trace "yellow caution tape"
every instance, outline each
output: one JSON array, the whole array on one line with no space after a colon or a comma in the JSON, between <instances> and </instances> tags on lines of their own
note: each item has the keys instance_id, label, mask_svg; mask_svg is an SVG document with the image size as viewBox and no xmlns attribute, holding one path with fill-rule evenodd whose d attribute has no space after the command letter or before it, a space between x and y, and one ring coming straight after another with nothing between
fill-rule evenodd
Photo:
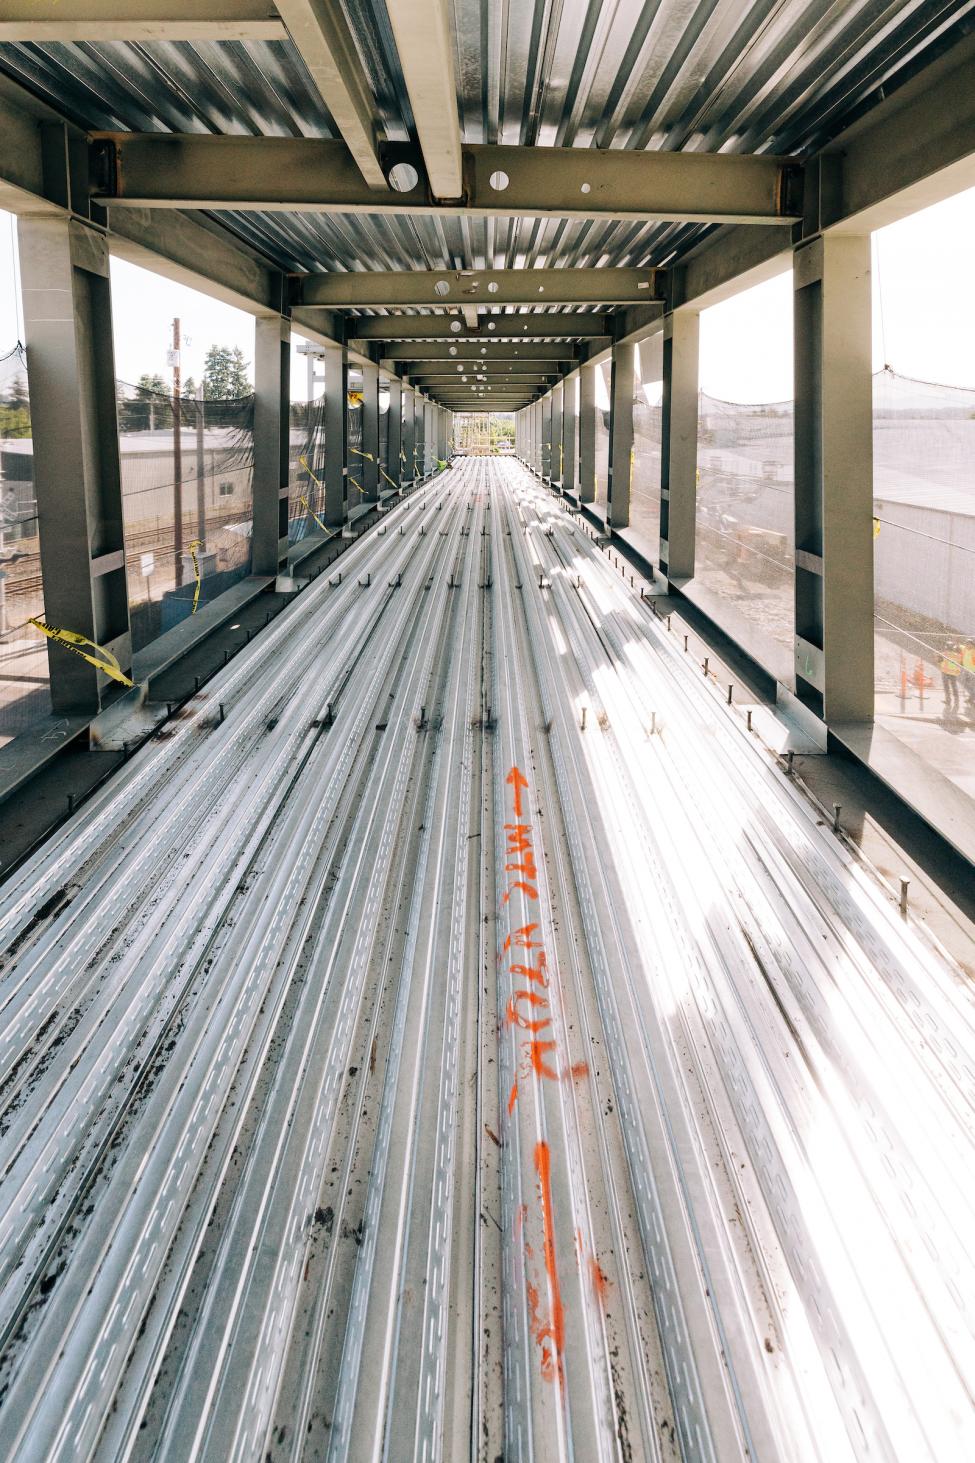
<instances>
[{"instance_id":1,"label":"yellow caution tape","mask_svg":"<svg viewBox=\"0 0 975 1463\"><path fill-rule=\"evenodd\" d=\"M46 624L42 621L32 617L27 621L46 636L78 655L87 662L124 686L132 687L134 682L122 672L117 658L109 651L79 633ZM88 646L97 653L97 657L86 652L82 646Z\"/></svg>"},{"instance_id":2,"label":"yellow caution tape","mask_svg":"<svg viewBox=\"0 0 975 1463\"><path fill-rule=\"evenodd\" d=\"M879 535L881 527L881 520L875 516L873 519L873 535L875 539Z\"/></svg>"},{"instance_id":3,"label":"yellow caution tape","mask_svg":"<svg viewBox=\"0 0 975 1463\"><path fill-rule=\"evenodd\" d=\"M201 578L196 549L203 547L203 541L198 539L191 542L187 547L192 560L195 577L195 585L191 611L191 615L197 612L201 589Z\"/></svg>"},{"instance_id":4,"label":"yellow caution tape","mask_svg":"<svg viewBox=\"0 0 975 1463\"><path fill-rule=\"evenodd\" d=\"M363 398L363 392L349 391L347 394L348 405L353 406L361 405Z\"/></svg>"},{"instance_id":5,"label":"yellow caution tape","mask_svg":"<svg viewBox=\"0 0 975 1463\"><path fill-rule=\"evenodd\" d=\"M316 523L324 532L328 532L328 529L312 508L307 498L303 495L299 495L299 500L306 510L312 517Z\"/></svg>"},{"instance_id":6,"label":"yellow caution tape","mask_svg":"<svg viewBox=\"0 0 975 1463\"><path fill-rule=\"evenodd\" d=\"M371 461L376 461L372 454L350 446L349 450L359 456L367 459Z\"/></svg>"}]
</instances>

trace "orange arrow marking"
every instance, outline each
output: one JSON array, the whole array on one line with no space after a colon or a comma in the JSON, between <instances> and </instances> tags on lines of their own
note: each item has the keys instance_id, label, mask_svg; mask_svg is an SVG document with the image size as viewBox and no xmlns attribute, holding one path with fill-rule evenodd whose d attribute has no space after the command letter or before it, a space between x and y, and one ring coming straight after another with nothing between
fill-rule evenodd
<instances>
[{"instance_id":1,"label":"orange arrow marking","mask_svg":"<svg viewBox=\"0 0 975 1463\"><path fill-rule=\"evenodd\" d=\"M528 788L529 784L519 768L513 766L505 780L507 784L512 786L514 790L514 808L515 816L520 818L522 811L521 791Z\"/></svg>"}]
</instances>

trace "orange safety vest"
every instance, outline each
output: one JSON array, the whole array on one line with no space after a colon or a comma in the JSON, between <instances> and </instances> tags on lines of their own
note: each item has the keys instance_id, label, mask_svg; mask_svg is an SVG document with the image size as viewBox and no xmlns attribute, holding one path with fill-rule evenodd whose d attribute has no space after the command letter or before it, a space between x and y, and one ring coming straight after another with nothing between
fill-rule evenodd
<instances>
[{"instance_id":1,"label":"orange safety vest","mask_svg":"<svg viewBox=\"0 0 975 1463\"><path fill-rule=\"evenodd\" d=\"M953 655L947 651L943 655L939 667L942 674L959 676L961 669L961 655L957 652Z\"/></svg>"},{"instance_id":2,"label":"orange safety vest","mask_svg":"<svg viewBox=\"0 0 975 1463\"><path fill-rule=\"evenodd\" d=\"M964 646L962 654L962 663L965 670L975 673L975 643L969 642Z\"/></svg>"}]
</instances>

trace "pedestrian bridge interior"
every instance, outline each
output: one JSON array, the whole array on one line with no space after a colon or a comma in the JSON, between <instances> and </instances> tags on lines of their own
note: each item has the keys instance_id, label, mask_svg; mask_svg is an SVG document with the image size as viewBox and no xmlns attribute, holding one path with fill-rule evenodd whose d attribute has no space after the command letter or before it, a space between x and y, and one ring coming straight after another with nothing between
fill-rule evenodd
<instances>
[{"instance_id":1,"label":"pedestrian bridge interior","mask_svg":"<svg viewBox=\"0 0 975 1463\"><path fill-rule=\"evenodd\" d=\"M975 188L975 43L968 3L544 0L0 0L0 210L12 215L22 339L0 342L0 1452L11 1460L591 1460L960 1463L975 1457L975 763L974 392L873 368L876 235ZM219 391L187 382L176 321L167 383L118 379L119 260L231 306L254 320L253 386L227 353ZM793 343L791 399L741 404L702 389L702 317L777 280Z\"/></svg>"}]
</instances>

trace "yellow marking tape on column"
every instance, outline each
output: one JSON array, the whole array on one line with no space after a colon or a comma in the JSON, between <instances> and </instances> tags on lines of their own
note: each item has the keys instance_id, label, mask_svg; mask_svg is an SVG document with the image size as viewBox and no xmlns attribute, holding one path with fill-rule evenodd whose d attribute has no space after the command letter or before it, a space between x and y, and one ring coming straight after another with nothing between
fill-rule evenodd
<instances>
[{"instance_id":1,"label":"yellow marking tape on column","mask_svg":"<svg viewBox=\"0 0 975 1463\"><path fill-rule=\"evenodd\" d=\"M323 532L329 532L326 526L311 507L308 497L299 494L299 500L316 522ZM303 467L312 479L321 489L325 493L325 486L310 467L306 455L302 454L299 458L299 465Z\"/></svg>"},{"instance_id":2,"label":"yellow marking tape on column","mask_svg":"<svg viewBox=\"0 0 975 1463\"><path fill-rule=\"evenodd\" d=\"M46 636L78 655L87 662L124 686L132 687L134 682L122 672L117 658L108 650L76 632L48 625L36 618L30 618L28 622ZM97 653L97 657L86 652L81 646L88 646Z\"/></svg>"},{"instance_id":3,"label":"yellow marking tape on column","mask_svg":"<svg viewBox=\"0 0 975 1463\"><path fill-rule=\"evenodd\" d=\"M203 541L198 539L193 541L187 546L193 565L195 577L195 583L191 614L195 614L197 612L201 588L201 578L196 549L203 547Z\"/></svg>"}]
</instances>

